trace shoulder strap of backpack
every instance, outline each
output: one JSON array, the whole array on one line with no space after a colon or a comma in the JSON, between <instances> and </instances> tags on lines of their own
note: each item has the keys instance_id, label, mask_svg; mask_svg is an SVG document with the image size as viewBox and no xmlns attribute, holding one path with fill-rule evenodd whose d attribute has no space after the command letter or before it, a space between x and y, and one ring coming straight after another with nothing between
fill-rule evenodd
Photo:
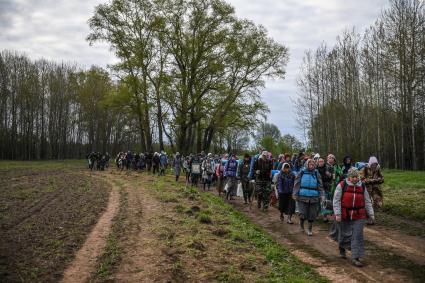
<instances>
[{"instance_id":1,"label":"shoulder strap of backpack","mask_svg":"<svg viewBox=\"0 0 425 283\"><path fill-rule=\"evenodd\" d=\"M343 183L342 186L342 194L344 194L346 192L348 184L347 184L345 180L343 181L341 181L340 184L340 186L342 182Z\"/></svg>"}]
</instances>

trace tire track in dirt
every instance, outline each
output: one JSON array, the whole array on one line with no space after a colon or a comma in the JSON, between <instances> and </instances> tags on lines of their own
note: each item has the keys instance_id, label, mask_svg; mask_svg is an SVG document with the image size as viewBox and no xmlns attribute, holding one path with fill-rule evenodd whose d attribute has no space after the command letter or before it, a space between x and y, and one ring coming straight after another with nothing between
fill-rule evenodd
<instances>
[{"instance_id":1,"label":"tire track in dirt","mask_svg":"<svg viewBox=\"0 0 425 283\"><path fill-rule=\"evenodd\" d=\"M278 210L272 209L267 212L268 216L264 217L265 212L258 210L254 204L252 208L244 204L237 198L230 202L236 208L247 216L252 221L264 229L270 234L280 243L289 247L290 251L301 260L314 266L318 273L334 282L380 282L384 279L387 282L412 282L412 279L399 271L392 268L387 268L370 259L367 253L365 257L365 266L362 268L357 268L351 265L348 260L340 259L337 245L333 240L328 237L329 225L313 225L314 237L309 237L299 232L298 223L298 219L295 217L294 225L289 225L280 221ZM414 242L404 247L403 243L408 243L407 238L417 239L417 237L403 235L403 242L393 239L388 232L383 238L380 232L369 228L365 229L366 240L369 240L387 249L390 247L392 252L402 255L420 264L424 261L420 249L415 251L410 245L414 245ZM400 235L400 233L396 233L394 236ZM386 239L388 242L383 243ZM216 192L209 192L216 194Z\"/></svg>"},{"instance_id":2,"label":"tire track in dirt","mask_svg":"<svg viewBox=\"0 0 425 283\"><path fill-rule=\"evenodd\" d=\"M396 254L401 255L414 262L420 265L425 265L425 239L419 237L406 235L395 230L383 227L373 226L375 227L366 227L364 231L366 238L382 248L390 250Z\"/></svg>"},{"instance_id":3,"label":"tire track in dirt","mask_svg":"<svg viewBox=\"0 0 425 283\"><path fill-rule=\"evenodd\" d=\"M113 276L114 281L123 282L172 282L172 275L167 271L168 260L165 255L161 252L162 248L158 240L158 236L152 230L152 223L161 216L164 208L162 204L152 197L147 188L142 182L152 181L151 178L144 176L142 181L141 176L124 173L115 172L106 178L110 179L118 177L123 187L128 194L128 213L126 218L128 230L126 230L126 236L121 244L124 248L124 255Z\"/></svg>"},{"instance_id":4,"label":"tire track in dirt","mask_svg":"<svg viewBox=\"0 0 425 283\"><path fill-rule=\"evenodd\" d=\"M65 283L86 282L90 277L96 266L98 256L101 254L105 247L107 238L111 230L112 224L112 220L118 211L120 198L119 189L114 183L108 180L112 188L109 197L106 209L100 217L93 229L88 236L84 244L76 254L75 258L65 271L61 282ZM91 173L90 176L94 176Z\"/></svg>"}]
</instances>

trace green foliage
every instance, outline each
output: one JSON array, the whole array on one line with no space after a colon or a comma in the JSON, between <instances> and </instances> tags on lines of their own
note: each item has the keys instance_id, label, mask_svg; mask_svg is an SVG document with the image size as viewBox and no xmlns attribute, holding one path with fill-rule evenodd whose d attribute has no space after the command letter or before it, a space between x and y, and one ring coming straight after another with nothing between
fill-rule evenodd
<instances>
[{"instance_id":1,"label":"green foliage","mask_svg":"<svg viewBox=\"0 0 425 283\"><path fill-rule=\"evenodd\" d=\"M141 137L147 148L152 148L152 135L150 122L158 129L160 147L163 147L162 132L183 154L192 151L208 150L217 134L224 136L229 149L246 144L246 139L240 139L236 145L230 143L236 132L245 131L257 123L257 116L265 114L268 109L259 97L260 90L264 85L264 78L282 78L285 73L284 69L288 59L288 52L287 48L271 39L264 28L256 25L252 21L238 19L232 6L221 0L194 1L186 0L181 1L171 0L160 1L144 0L133 1L125 0L114 0L109 3L97 6L95 13L89 21L91 32L87 39L92 43L103 40L110 44L120 62L114 66L114 71L126 74L122 82L130 94L128 104L134 109L133 113L137 120ZM162 108L171 109L167 113L163 113ZM151 117L154 112L156 116L153 122ZM223 146L222 139L219 146Z\"/></svg>"},{"instance_id":2,"label":"green foliage","mask_svg":"<svg viewBox=\"0 0 425 283\"><path fill-rule=\"evenodd\" d=\"M256 250L265 255L268 263L272 269L271 273L265 278L269 282L327 282L327 280L321 277L312 270L310 266L301 262L285 248L274 241L267 233L257 226L253 224L247 217L240 212L236 210L230 205L224 202L223 199L209 193L201 194L202 201L208 204L214 214L218 212L225 212L225 219L230 223L225 227L232 234L232 243L237 245L237 242L247 242L252 244ZM232 280L229 276L229 272L224 272L218 275L221 280L228 282ZM239 273L233 274L239 278Z\"/></svg>"},{"instance_id":3,"label":"green foliage","mask_svg":"<svg viewBox=\"0 0 425 283\"><path fill-rule=\"evenodd\" d=\"M296 152L300 150L302 147L301 143L294 137L289 135L285 135L285 136L276 140L271 136L266 136L261 139L259 143L262 147L264 147L267 151L272 152L274 157L276 157L280 154L284 154L287 153L291 154Z\"/></svg>"},{"instance_id":4,"label":"green foliage","mask_svg":"<svg viewBox=\"0 0 425 283\"><path fill-rule=\"evenodd\" d=\"M409 171L389 170L385 170L383 172L385 180L383 187L384 199L384 203L383 210L388 213L421 221L425 221L425 171Z\"/></svg>"}]
</instances>

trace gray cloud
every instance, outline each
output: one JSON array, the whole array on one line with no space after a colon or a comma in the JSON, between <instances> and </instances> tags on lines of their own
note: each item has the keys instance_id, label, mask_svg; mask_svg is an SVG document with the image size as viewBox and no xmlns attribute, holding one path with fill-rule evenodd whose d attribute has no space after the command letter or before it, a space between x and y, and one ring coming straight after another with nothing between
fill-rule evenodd
<instances>
[{"instance_id":1,"label":"gray cloud","mask_svg":"<svg viewBox=\"0 0 425 283\"><path fill-rule=\"evenodd\" d=\"M236 14L240 17L249 19L266 27L270 34L275 40L284 44L290 49L290 59L285 80L277 81L266 81L266 87L262 92L263 99L267 102L271 111L267 121L277 124L283 133L289 133L301 137L301 133L297 128L295 110L292 101L296 98L297 92L296 80L305 50L317 48L323 41L332 46L338 36L345 28L355 26L359 32L373 23L380 13L381 9L389 5L388 0L377 0L373 1L365 0L305 0L301 1L293 0L228 0L235 8ZM97 44L93 46L89 46L85 38L89 32L87 21L93 13L95 6L107 0L39 0L35 1L17 0L0 0L0 48L24 52L32 58L37 59L42 57L58 61L75 62L81 66L88 67L93 64L103 66L116 62L114 55L110 52L107 44Z\"/></svg>"}]
</instances>

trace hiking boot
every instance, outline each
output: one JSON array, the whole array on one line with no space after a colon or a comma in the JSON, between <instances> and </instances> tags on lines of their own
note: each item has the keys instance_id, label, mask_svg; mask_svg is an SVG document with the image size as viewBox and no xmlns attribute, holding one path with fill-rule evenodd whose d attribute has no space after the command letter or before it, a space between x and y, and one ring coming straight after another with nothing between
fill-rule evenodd
<instances>
[{"instance_id":1,"label":"hiking boot","mask_svg":"<svg viewBox=\"0 0 425 283\"><path fill-rule=\"evenodd\" d=\"M293 217L289 216L288 217L287 223L289 224L293 224L292 219L291 218Z\"/></svg>"},{"instance_id":2,"label":"hiking boot","mask_svg":"<svg viewBox=\"0 0 425 283\"><path fill-rule=\"evenodd\" d=\"M362 267L363 265L357 257L356 259L352 259L351 261L354 266L358 267Z\"/></svg>"},{"instance_id":3,"label":"hiking boot","mask_svg":"<svg viewBox=\"0 0 425 283\"><path fill-rule=\"evenodd\" d=\"M312 236L313 235L312 230L312 223L310 222L309 221L308 226L307 235L310 236Z\"/></svg>"},{"instance_id":4,"label":"hiking boot","mask_svg":"<svg viewBox=\"0 0 425 283\"><path fill-rule=\"evenodd\" d=\"M345 248L339 248L339 253L341 258L346 259L346 252Z\"/></svg>"},{"instance_id":5,"label":"hiking boot","mask_svg":"<svg viewBox=\"0 0 425 283\"><path fill-rule=\"evenodd\" d=\"M304 233L305 229L304 228L304 220L300 220L300 231Z\"/></svg>"}]
</instances>

